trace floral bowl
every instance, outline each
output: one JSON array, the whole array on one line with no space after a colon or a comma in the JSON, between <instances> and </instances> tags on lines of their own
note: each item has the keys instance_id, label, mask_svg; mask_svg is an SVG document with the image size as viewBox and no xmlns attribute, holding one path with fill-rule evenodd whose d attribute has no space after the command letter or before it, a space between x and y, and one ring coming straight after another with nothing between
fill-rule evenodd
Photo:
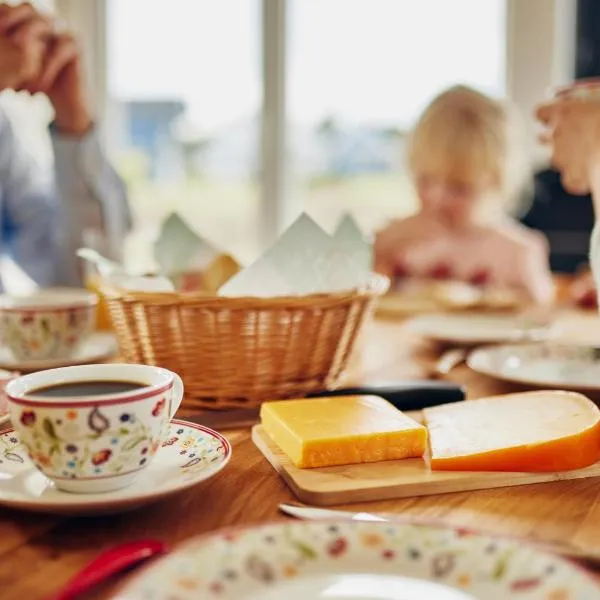
<instances>
[{"instance_id":1,"label":"floral bowl","mask_svg":"<svg viewBox=\"0 0 600 600\"><path fill-rule=\"evenodd\" d=\"M98 300L96 295L83 290L42 291L26 296L0 295L0 335L2 342L18 360L35 360L68 358L74 354L82 343L93 331L96 318L96 307Z\"/></svg>"}]
</instances>

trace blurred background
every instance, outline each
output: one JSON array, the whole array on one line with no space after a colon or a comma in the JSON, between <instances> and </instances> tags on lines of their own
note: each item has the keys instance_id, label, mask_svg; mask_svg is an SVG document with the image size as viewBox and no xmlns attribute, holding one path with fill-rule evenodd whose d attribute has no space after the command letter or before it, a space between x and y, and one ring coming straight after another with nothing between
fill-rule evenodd
<instances>
[{"instance_id":1,"label":"blurred background","mask_svg":"<svg viewBox=\"0 0 600 600\"><path fill-rule=\"evenodd\" d=\"M600 75L600 8L594 0L193 0L41 0L35 3L60 15L81 38L87 62L90 88L109 155L129 186L137 226L127 243L127 260L134 269L151 268L151 244L165 215L176 210L202 235L248 263L303 209L325 227L330 228L344 211L350 211L368 234L391 218L408 214L415 209L415 198L402 164L405 138L417 115L437 92L455 83L466 83L494 96L509 98L520 108L530 132L529 158L538 175L520 209L522 219L550 235L555 270L574 270L585 257L591 219L589 199L568 199L555 173L546 169L544 152L535 144L534 106L548 95L551 88L581 76ZM51 115L43 99L5 93L0 99L39 161L51 161L45 127Z\"/></svg>"}]
</instances>

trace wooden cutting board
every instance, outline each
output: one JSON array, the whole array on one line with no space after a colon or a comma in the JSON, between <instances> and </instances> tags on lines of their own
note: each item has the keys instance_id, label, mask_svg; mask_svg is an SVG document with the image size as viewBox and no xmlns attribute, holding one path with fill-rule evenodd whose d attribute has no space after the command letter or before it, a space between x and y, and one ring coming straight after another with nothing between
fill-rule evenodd
<instances>
[{"instance_id":1,"label":"wooden cutting board","mask_svg":"<svg viewBox=\"0 0 600 600\"><path fill-rule=\"evenodd\" d=\"M430 471L423 459L413 459L312 469L298 469L269 437L261 425L255 425L252 430L252 441L281 476L297 498L307 504L321 506L458 492L600 476L600 462L584 469L574 471L547 473L489 472L464 472Z\"/></svg>"}]
</instances>

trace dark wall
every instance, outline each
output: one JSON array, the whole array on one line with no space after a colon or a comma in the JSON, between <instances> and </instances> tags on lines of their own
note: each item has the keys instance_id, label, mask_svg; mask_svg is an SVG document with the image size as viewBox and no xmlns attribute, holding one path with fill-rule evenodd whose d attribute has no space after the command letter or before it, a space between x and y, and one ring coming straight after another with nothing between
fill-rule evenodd
<instances>
[{"instance_id":1,"label":"dark wall","mask_svg":"<svg viewBox=\"0 0 600 600\"><path fill-rule=\"evenodd\" d=\"M559 175L556 171L549 169L536 173L535 180L534 200L528 213L521 220L526 225L543 232L547 236L550 246L550 264L553 272L573 273L587 263L589 240L594 221L593 207L590 196L572 196L562 186Z\"/></svg>"},{"instance_id":2,"label":"dark wall","mask_svg":"<svg viewBox=\"0 0 600 600\"><path fill-rule=\"evenodd\" d=\"M577 0L577 7L576 38L576 54L575 77L577 79L593 77L600 77L600 0Z\"/></svg>"}]
</instances>

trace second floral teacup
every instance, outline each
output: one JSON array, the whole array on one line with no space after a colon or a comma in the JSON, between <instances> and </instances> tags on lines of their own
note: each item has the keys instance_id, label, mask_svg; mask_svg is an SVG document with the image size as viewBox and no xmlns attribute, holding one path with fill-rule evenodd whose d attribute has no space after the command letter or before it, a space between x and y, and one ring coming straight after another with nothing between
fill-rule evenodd
<instances>
[{"instance_id":1,"label":"second floral teacup","mask_svg":"<svg viewBox=\"0 0 600 600\"><path fill-rule=\"evenodd\" d=\"M0 336L3 344L18 361L68 358L74 355L82 344L93 333L96 317L97 296L84 290L44 290L25 296L0 295Z\"/></svg>"},{"instance_id":2,"label":"second floral teacup","mask_svg":"<svg viewBox=\"0 0 600 600\"><path fill-rule=\"evenodd\" d=\"M110 491L127 486L148 466L167 434L170 420L178 409L183 397L183 384L179 376L165 369L145 365L108 364L68 367L43 371L24 376L9 382L6 388L11 418L20 439L36 467L62 490L81 493L93 493Z\"/></svg>"}]
</instances>

